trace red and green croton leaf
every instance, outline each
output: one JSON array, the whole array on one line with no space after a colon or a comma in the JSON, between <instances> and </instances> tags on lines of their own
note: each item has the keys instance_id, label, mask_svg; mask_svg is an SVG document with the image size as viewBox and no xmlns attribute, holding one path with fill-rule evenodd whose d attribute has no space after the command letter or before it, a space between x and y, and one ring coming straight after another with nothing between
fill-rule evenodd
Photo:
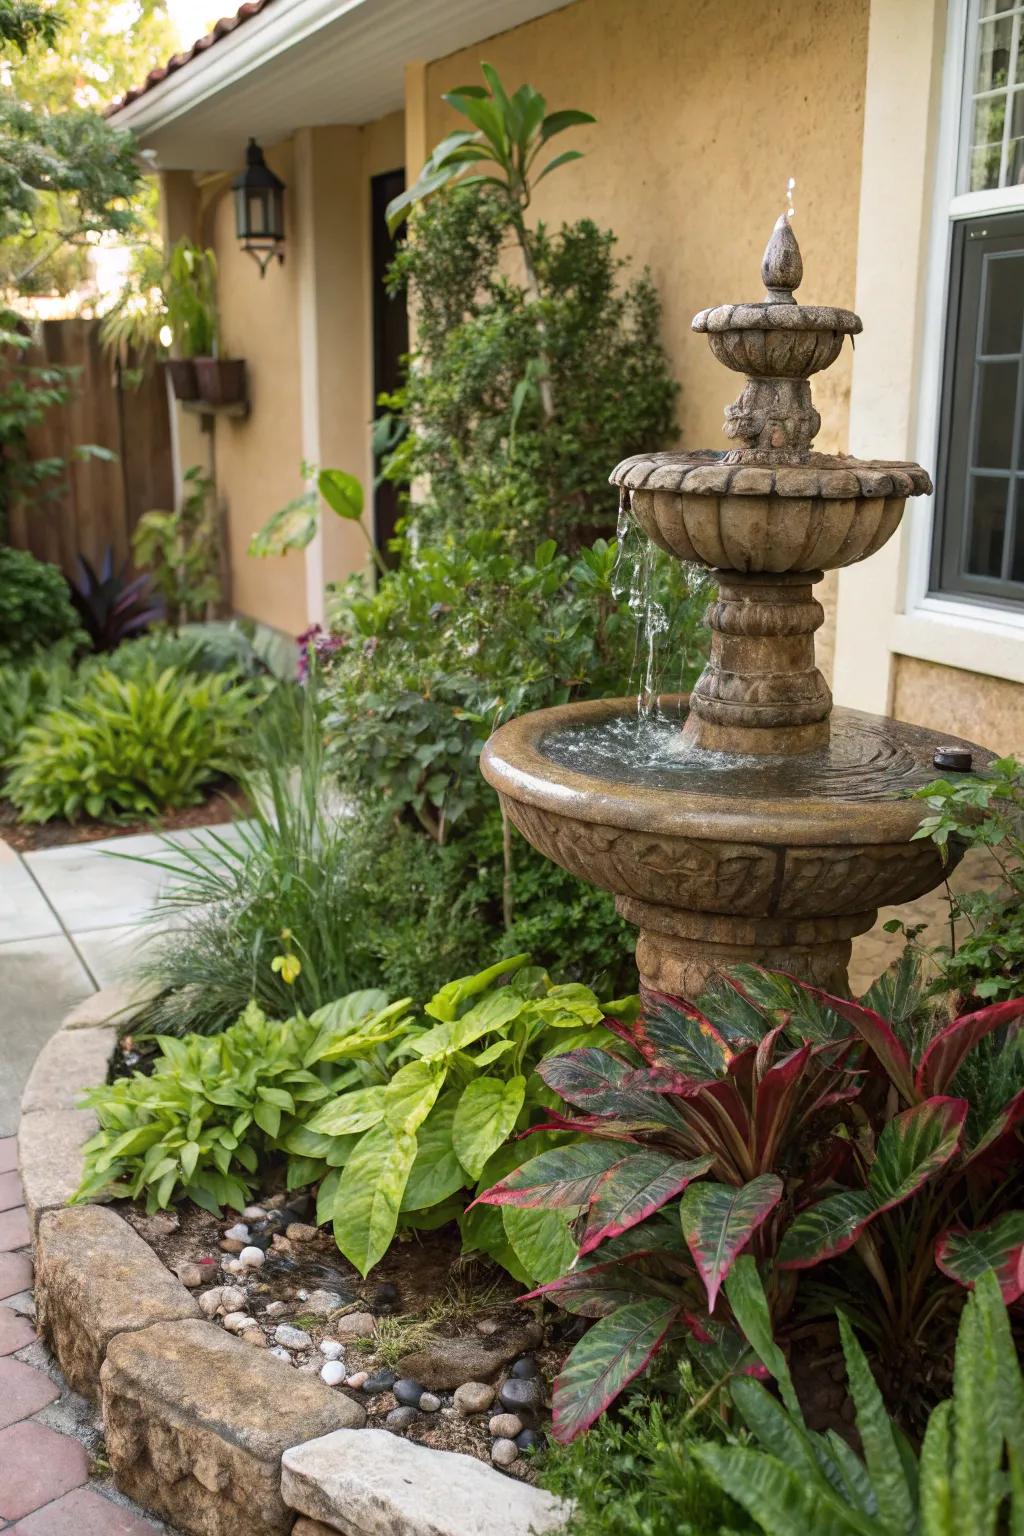
<instances>
[{"instance_id":1,"label":"red and green croton leaf","mask_svg":"<svg viewBox=\"0 0 1024 1536\"><path fill-rule=\"evenodd\" d=\"M679 1303L661 1298L651 1298L633 1302L600 1319L575 1346L554 1383L552 1425L556 1441L569 1443L591 1425L632 1380L646 1368L679 1316Z\"/></svg>"},{"instance_id":2,"label":"red and green croton leaf","mask_svg":"<svg viewBox=\"0 0 1024 1536\"><path fill-rule=\"evenodd\" d=\"M848 1000L836 997L821 989L806 985L805 990L852 1025L854 1029L879 1062L883 1069L906 1102L914 1104L920 1096L915 1087L910 1056L887 1021L874 1010Z\"/></svg>"},{"instance_id":3,"label":"red and green croton leaf","mask_svg":"<svg viewBox=\"0 0 1024 1536\"><path fill-rule=\"evenodd\" d=\"M929 1044L917 1067L915 1082L919 1094L941 1094L948 1088L964 1060L978 1042L998 1027L1024 1018L1024 997L1001 1002L955 1019L938 1032Z\"/></svg>"},{"instance_id":4,"label":"red and green croton leaf","mask_svg":"<svg viewBox=\"0 0 1024 1536\"><path fill-rule=\"evenodd\" d=\"M709 1170L713 1162L712 1156L678 1161L656 1151L644 1150L625 1157L602 1176L591 1199L586 1225L579 1251L580 1256L589 1253L607 1239L617 1236L640 1223Z\"/></svg>"},{"instance_id":5,"label":"red and green croton leaf","mask_svg":"<svg viewBox=\"0 0 1024 1536\"><path fill-rule=\"evenodd\" d=\"M598 1048L588 1047L546 1058L538 1065L537 1074L560 1097L589 1116L605 1116L620 1122L652 1129L683 1129L683 1121L664 1095L676 1089L687 1090L687 1082L650 1069L637 1070Z\"/></svg>"},{"instance_id":6,"label":"red and green croton leaf","mask_svg":"<svg viewBox=\"0 0 1024 1536\"><path fill-rule=\"evenodd\" d=\"M587 1206L602 1177L612 1165L622 1160L622 1149L597 1141L576 1143L546 1151L524 1164L478 1197L474 1204L506 1205L555 1209Z\"/></svg>"},{"instance_id":7,"label":"red and green croton leaf","mask_svg":"<svg viewBox=\"0 0 1024 1536\"><path fill-rule=\"evenodd\" d=\"M633 1027L634 1043L649 1063L700 1081L707 1081L725 1074L732 1052L724 1037L704 1015L683 1000L654 992L643 992L643 1014Z\"/></svg>"},{"instance_id":8,"label":"red and green croton leaf","mask_svg":"<svg viewBox=\"0 0 1024 1536\"><path fill-rule=\"evenodd\" d=\"M896 1116L881 1133L865 1189L828 1196L799 1214L784 1235L776 1258L781 1269L807 1269L848 1250L877 1216L910 1198L953 1157L958 1150L968 1107L966 1100L937 1097L918 1104Z\"/></svg>"},{"instance_id":9,"label":"red and green croton leaf","mask_svg":"<svg viewBox=\"0 0 1024 1536\"><path fill-rule=\"evenodd\" d=\"M659 1250L642 1250L615 1257L603 1262L583 1262L563 1276L538 1287L519 1298L523 1302L547 1297L566 1312L589 1318L603 1317L646 1295L664 1296L664 1287L647 1275L647 1266L658 1263L662 1256Z\"/></svg>"},{"instance_id":10,"label":"red and green croton leaf","mask_svg":"<svg viewBox=\"0 0 1024 1536\"><path fill-rule=\"evenodd\" d=\"M936 1244L935 1259L940 1271L969 1289L988 1268L994 1271L999 1282L1004 1301L1009 1305L1024 1296L1024 1211L1010 1211L989 1225L971 1231L961 1228L951 1229L941 1235Z\"/></svg>"},{"instance_id":11,"label":"red and green croton leaf","mask_svg":"<svg viewBox=\"0 0 1024 1536\"><path fill-rule=\"evenodd\" d=\"M754 1234L782 1198L783 1180L772 1174L762 1174L742 1186L703 1182L693 1184L687 1188L681 1203L681 1220L684 1237L698 1271L706 1287L709 1312L713 1312L718 1292L732 1265Z\"/></svg>"}]
</instances>

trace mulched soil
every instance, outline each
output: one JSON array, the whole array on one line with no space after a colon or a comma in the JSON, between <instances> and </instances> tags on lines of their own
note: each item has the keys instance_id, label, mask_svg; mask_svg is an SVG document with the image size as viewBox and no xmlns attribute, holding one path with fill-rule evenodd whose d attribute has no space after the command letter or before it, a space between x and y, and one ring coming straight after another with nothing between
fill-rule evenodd
<instances>
[{"instance_id":1,"label":"mulched soil","mask_svg":"<svg viewBox=\"0 0 1024 1536\"><path fill-rule=\"evenodd\" d=\"M428 1325L437 1338L481 1337L476 1324L521 1325L537 1313L516 1303L523 1289L495 1264L461 1257L459 1232L455 1224L430 1232L401 1233L367 1280L363 1279L338 1250L329 1231L321 1228L311 1240L290 1242L290 1253L269 1250L264 1265L243 1277L222 1271L220 1264L234 1256L220 1249L223 1232L241 1218L230 1213L218 1218L185 1201L178 1208L148 1216L132 1204L117 1207L172 1271L185 1262L217 1261L210 1268L210 1282L194 1293L198 1297L211 1285L233 1285L246 1291L247 1308L271 1343L274 1329L282 1323L300 1327L312 1337L313 1349L296 1357L299 1369L318 1370L323 1363L318 1347L322 1339L336 1336L333 1324L344 1312L372 1311L385 1338L393 1343L397 1331L413 1324ZM497 1400L490 1411L467 1420L452 1407L452 1393L439 1392L441 1411L422 1414L405 1433L407 1438L438 1449L463 1452L490 1463L489 1417L503 1411ZM547 1323L544 1343L533 1351L549 1389L572 1343L559 1334L565 1319ZM344 1342L348 1374L394 1365L370 1339ZM367 1427L383 1427L388 1413L398 1405L391 1391L372 1395L338 1386L367 1410ZM340 1293L344 1304L329 1317L313 1316L303 1302L316 1289ZM266 1209L285 1201L298 1220L311 1221L311 1201L298 1192L286 1196L281 1193L255 1201ZM524 1455L505 1472L516 1479L534 1481L531 1458ZM420 1349L426 1341L422 1331L402 1344L399 1355ZM284 1309L266 1313L274 1303L284 1304Z\"/></svg>"},{"instance_id":2,"label":"mulched soil","mask_svg":"<svg viewBox=\"0 0 1024 1536\"><path fill-rule=\"evenodd\" d=\"M246 802L243 793L234 785L222 785L213 790L200 805L167 812L163 817L146 820L124 821L113 824L86 819L73 823L58 819L39 825L19 824L14 806L10 801L0 798L0 838L18 853L27 853L55 847L147 833L159 833L203 827L228 821L245 810Z\"/></svg>"}]
</instances>

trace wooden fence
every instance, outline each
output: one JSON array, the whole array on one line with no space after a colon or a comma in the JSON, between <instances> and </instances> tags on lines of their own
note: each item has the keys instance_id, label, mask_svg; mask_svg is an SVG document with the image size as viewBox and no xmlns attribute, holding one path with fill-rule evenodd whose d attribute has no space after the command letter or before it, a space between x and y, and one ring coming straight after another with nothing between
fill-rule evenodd
<instances>
[{"instance_id":1,"label":"wooden fence","mask_svg":"<svg viewBox=\"0 0 1024 1536\"><path fill-rule=\"evenodd\" d=\"M41 342L33 360L76 369L69 403L52 409L43 425L31 434L33 457L59 457L67 463L67 472L31 505L15 510L10 519L9 542L61 567L73 577L79 554L97 564L110 549L118 565L130 557L130 536L142 513L153 508L172 508L174 500L171 429L163 368L150 367L135 388L132 376L124 383L112 359L99 347L97 321L75 319L43 322ZM75 457L75 448L93 443L116 453L116 461Z\"/></svg>"}]
</instances>

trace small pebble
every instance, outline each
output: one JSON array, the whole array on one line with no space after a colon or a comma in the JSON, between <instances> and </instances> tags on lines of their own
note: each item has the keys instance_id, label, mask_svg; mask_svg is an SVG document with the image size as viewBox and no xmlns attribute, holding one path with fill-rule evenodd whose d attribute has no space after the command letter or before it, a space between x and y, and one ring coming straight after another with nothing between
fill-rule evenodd
<instances>
[{"instance_id":1,"label":"small pebble","mask_svg":"<svg viewBox=\"0 0 1024 1536\"><path fill-rule=\"evenodd\" d=\"M501 1467L507 1467L511 1465L518 1459L519 1449L515 1442L507 1438L497 1438L491 1445L491 1456L492 1462Z\"/></svg>"},{"instance_id":2,"label":"small pebble","mask_svg":"<svg viewBox=\"0 0 1024 1536\"><path fill-rule=\"evenodd\" d=\"M244 1245L249 1239L249 1227L243 1223L238 1223L225 1230L223 1235L225 1239L238 1241Z\"/></svg>"},{"instance_id":3,"label":"small pebble","mask_svg":"<svg viewBox=\"0 0 1024 1536\"><path fill-rule=\"evenodd\" d=\"M280 1324L275 1330L275 1342L293 1351L308 1349L312 1345L312 1340L309 1334L303 1330L288 1324Z\"/></svg>"},{"instance_id":4,"label":"small pebble","mask_svg":"<svg viewBox=\"0 0 1024 1536\"><path fill-rule=\"evenodd\" d=\"M363 1391L369 1395L390 1391L397 1379L394 1373L389 1370L381 1370L369 1375L363 1385Z\"/></svg>"},{"instance_id":5,"label":"small pebble","mask_svg":"<svg viewBox=\"0 0 1024 1536\"><path fill-rule=\"evenodd\" d=\"M327 1316L343 1304L345 1299L339 1292L323 1289L317 1289L310 1293L306 1299L305 1310L317 1316Z\"/></svg>"},{"instance_id":6,"label":"small pebble","mask_svg":"<svg viewBox=\"0 0 1024 1536\"><path fill-rule=\"evenodd\" d=\"M248 1268L261 1268L265 1262L265 1254L261 1248L251 1245L242 1249L239 1255L239 1263Z\"/></svg>"},{"instance_id":7,"label":"small pebble","mask_svg":"<svg viewBox=\"0 0 1024 1536\"><path fill-rule=\"evenodd\" d=\"M206 1291L197 1299L200 1309L206 1317L214 1317L220 1307L224 1287L217 1286Z\"/></svg>"},{"instance_id":8,"label":"small pebble","mask_svg":"<svg viewBox=\"0 0 1024 1536\"><path fill-rule=\"evenodd\" d=\"M477 1331L486 1336L491 1335L498 1331L500 1325L495 1319L480 1319L476 1325Z\"/></svg>"},{"instance_id":9,"label":"small pebble","mask_svg":"<svg viewBox=\"0 0 1024 1536\"><path fill-rule=\"evenodd\" d=\"M340 1342L334 1339L326 1338L321 1341L319 1348L321 1353L326 1360L334 1362L339 1360L343 1355L344 1351Z\"/></svg>"},{"instance_id":10,"label":"small pebble","mask_svg":"<svg viewBox=\"0 0 1024 1536\"><path fill-rule=\"evenodd\" d=\"M494 1437L514 1440L516 1436L522 1432L524 1426L521 1419L514 1414L504 1413L493 1416L490 1420L488 1427L490 1434Z\"/></svg>"},{"instance_id":11,"label":"small pebble","mask_svg":"<svg viewBox=\"0 0 1024 1536\"><path fill-rule=\"evenodd\" d=\"M544 1435L531 1428L525 1428L521 1433L514 1437L516 1446L522 1451L538 1454L544 1450L546 1443Z\"/></svg>"},{"instance_id":12,"label":"small pebble","mask_svg":"<svg viewBox=\"0 0 1024 1536\"><path fill-rule=\"evenodd\" d=\"M257 1326L255 1319L243 1312L232 1312L226 1314L223 1319L223 1327L230 1333L239 1334L249 1328Z\"/></svg>"},{"instance_id":13,"label":"small pebble","mask_svg":"<svg viewBox=\"0 0 1024 1536\"><path fill-rule=\"evenodd\" d=\"M332 1326L333 1330L340 1340L372 1337L376 1330L375 1320L371 1314L366 1312L354 1312L332 1319Z\"/></svg>"},{"instance_id":14,"label":"small pebble","mask_svg":"<svg viewBox=\"0 0 1024 1536\"><path fill-rule=\"evenodd\" d=\"M345 1385L351 1388L358 1390L364 1388L369 1379L369 1373L365 1371L360 1371L354 1373L346 1378Z\"/></svg>"},{"instance_id":15,"label":"small pebble","mask_svg":"<svg viewBox=\"0 0 1024 1536\"><path fill-rule=\"evenodd\" d=\"M424 1413L433 1413L438 1411L441 1405L440 1398L435 1394L428 1392L423 1392L419 1400L418 1406L420 1411Z\"/></svg>"},{"instance_id":16,"label":"small pebble","mask_svg":"<svg viewBox=\"0 0 1024 1536\"><path fill-rule=\"evenodd\" d=\"M425 1390L421 1384L410 1378L404 1378L393 1381L391 1389L398 1403L403 1406L418 1407Z\"/></svg>"},{"instance_id":17,"label":"small pebble","mask_svg":"<svg viewBox=\"0 0 1024 1536\"><path fill-rule=\"evenodd\" d=\"M278 1345L270 1348L270 1354L283 1361L290 1364L292 1363L292 1358L287 1349Z\"/></svg>"},{"instance_id":18,"label":"small pebble","mask_svg":"<svg viewBox=\"0 0 1024 1536\"><path fill-rule=\"evenodd\" d=\"M510 1368L510 1376L519 1379L531 1379L540 1375L539 1367L535 1358L529 1354L516 1360Z\"/></svg>"},{"instance_id":19,"label":"small pebble","mask_svg":"<svg viewBox=\"0 0 1024 1536\"><path fill-rule=\"evenodd\" d=\"M252 1205L245 1208L243 1212L243 1220L247 1223L257 1222L265 1219L267 1214L266 1210L262 1206L256 1205Z\"/></svg>"},{"instance_id":20,"label":"small pebble","mask_svg":"<svg viewBox=\"0 0 1024 1536\"><path fill-rule=\"evenodd\" d=\"M271 1243L271 1251L276 1254L281 1255L290 1255L293 1251L293 1244L288 1239L279 1234L275 1234L272 1238Z\"/></svg>"},{"instance_id":21,"label":"small pebble","mask_svg":"<svg viewBox=\"0 0 1024 1536\"><path fill-rule=\"evenodd\" d=\"M221 1251L228 1254L237 1256L247 1244L243 1241L238 1239L228 1238L224 1238L219 1242L219 1247Z\"/></svg>"},{"instance_id":22,"label":"small pebble","mask_svg":"<svg viewBox=\"0 0 1024 1536\"><path fill-rule=\"evenodd\" d=\"M458 1387L453 1395L454 1407L466 1417L487 1411L493 1403L496 1390L488 1384L477 1382L468 1382Z\"/></svg>"},{"instance_id":23,"label":"small pebble","mask_svg":"<svg viewBox=\"0 0 1024 1536\"><path fill-rule=\"evenodd\" d=\"M322 1366L319 1373L322 1380L328 1385L333 1387L341 1384L345 1378L345 1366L341 1361L328 1359Z\"/></svg>"},{"instance_id":24,"label":"small pebble","mask_svg":"<svg viewBox=\"0 0 1024 1536\"><path fill-rule=\"evenodd\" d=\"M279 1316L289 1310L288 1303L278 1300L268 1304L265 1310L267 1316L272 1317Z\"/></svg>"},{"instance_id":25,"label":"small pebble","mask_svg":"<svg viewBox=\"0 0 1024 1536\"><path fill-rule=\"evenodd\" d=\"M385 1422L388 1428L396 1431L405 1430L418 1418L416 1407L406 1405L395 1408L387 1414Z\"/></svg>"},{"instance_id":26,"label":"small pebble","mask_svg":"<svg viewBox=\"0 0 1024 1536\"><path fill-rule=\"evenodd\" d=\"M202 1285L205 1277L203 1268L199 1264L193 1263L182 1263L176 1267L175 1272L180 1283L188 1289L196 1289Z\"/></svg>"},{"instance_id":27,"label":"small pebble","mask_svg":"<svg viewBox=\"0 0 1024 1536\"><path fill-rule=\"evenodd\" d=\"M539 1377L525 1378L510 1377L499 1388L499 1399L503 1408L515 1414L525 1410L529 1413L543 1407L546 1394L544 1383Z\"/></svg>"},{"instance_id":28,"label":"small pebble","mask_svg":"<svg viewBox=\"0 0 1024 1536\"><path fill-rule=\"evenodd\" d=\"M244 1291L238 1287L226 1286L221 1289L220 1306L225 1313L243 1310L246 1304L246 1296Z\"/></svg>"},{"instance_id":29,"label":"small pebble","mask_svg":"<svg viewBox=\"0 0 1024 1536\"><path fill-rule=\"evenodd\" d=\"M310 1242L316 1238L318 1229L314 1226L300 1222L292 1222L287 1227L285 1233L288 1240L292 1242Z\"/></svg>"},{"instance_id":30,"label":"small pebble","mask_svg":"<svg viewBox=\"0 0 1024 1536\"><path fill-rule=\"evenodd\" d=\"M269 1348L269 1342L259 1327L253 1327L244 1330L241 1335L243 1341L263 1350Z\"/></svg>"}]
</instances>

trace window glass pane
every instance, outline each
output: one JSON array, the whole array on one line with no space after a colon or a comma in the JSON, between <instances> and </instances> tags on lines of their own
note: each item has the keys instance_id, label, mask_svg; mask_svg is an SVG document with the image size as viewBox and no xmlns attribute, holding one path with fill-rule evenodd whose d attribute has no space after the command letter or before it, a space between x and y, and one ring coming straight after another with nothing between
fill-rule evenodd
<instances>
[{"instance_id":1,"label":"window glass pane","mask_svg":"<svg viewBox=\"0 0 1024 1536\"><path fill-rule=\"evenodd\" d=\"M1011 579L1024 583L1024 475L1019 475L1016 480L1015 546L1011 569Z\"/></svg>"},{"instance_id":2,"label":"window glass pane","mask_svg":"<svg viewBox=\"0 0 1024 1536\"><path fill-rule=\"evenodd\" d=\"M970 504L969 538L967 554L967 570L970 575L997 578L1001 576L1007 497L1011 482L1008 476L991 476L971 475L969 485Z\"/></svg>"},{"instance_id":3,"label":"window glass pane","mask_svg":"<svg viewBox=\"0 0 1024 1536\"><path fill-rule=\"evenodd\" d=\"M1024 184L1024 90L1017 90L1011 97L1012 104L1011 121L1006 174L1006 185L1017 185Z\"/></svg>"},{"instance_id":4,"label":"window glass pane","mask_svg":"<svg viewBox=\"0 0 1024 1536\"><path fill-rule=\"evenodd\" d=\"M970 161L970 191L977 191L993 189L999 186L1002 147L1000 143L993 146L973 149Z\"/></svg>"},{"instance_id":5,"label":"window glass pane","mask_svg":"<svg viewBox=\"0 0 1024 1536\"><path fill-rule=\"evenodd\" d=\"M1022 347L1022 328L1024 324L1024 251L1007 255L985 257L985 313L981 351L987 354L1018 354Z\"/></svg>"},{"instance_id":6,"label":"window glass pane","mask_svg":"<svg viewBox=\"0 0 1024 1536\"><path fill-rule=\"evenodd\" d=\"M976 146L988 145L1001 143L1004 125L1006 108L1006 98L1005 93L981 98L975 101L973 115L972 143Z\"/></svg>"},{"instance_id":7,"label":"window glass pane","mask_svg":"<svg viewBox=\"0 0 1024 1536\"><path fill-rule=\"evenodd\" d=\"M1006 85L1009 79L1010 59L1013 31L1013 18L1008 16L981 23L979 29L976 74L974 88L975 92L983 92Z\"/></svg>"},{"instance_id":8,"label":"window glass pane","mask_svg":"<svg viewBox=\"0 0 1024 1536\"><path fill-rule=\"evenodd\" d=\"M1017 361L979 364L973 467L1007 469L1011 467L1018 368Z\"/></svg>"}]
</instances>

